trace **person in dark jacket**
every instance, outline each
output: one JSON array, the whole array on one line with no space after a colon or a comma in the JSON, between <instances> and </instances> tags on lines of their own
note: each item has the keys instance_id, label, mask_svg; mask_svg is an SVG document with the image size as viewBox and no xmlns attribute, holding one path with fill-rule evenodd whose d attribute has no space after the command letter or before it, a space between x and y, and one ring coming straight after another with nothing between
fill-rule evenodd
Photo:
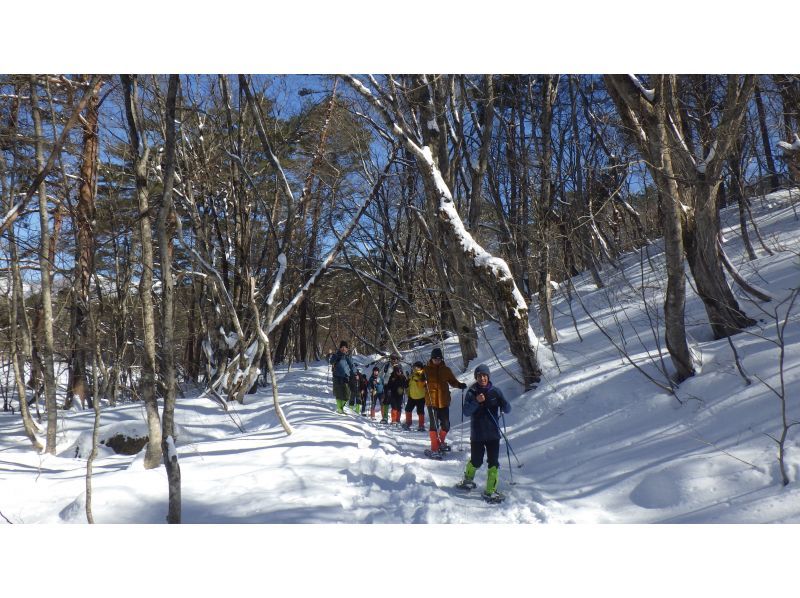
<instances>
[{"instance_id":1,"label":"person in dark jacket","mask_svg":"<svg viewBox=\"0 0 800 598\"><path fill-rule=\"evenodd\" d=\"M382 418L381 423L387 423L387 417L389 408L391 408L391 424L400 426L400 412L403 406L403 401L405 390L408 384L408 380L402 370L402 367L398 364L394 368L388 382L385 386L384 398L384 402L382 406Z\"/></svg>"},{"instance_id":2,"label":"person in dark jacket","mask_svg":"<svg viewBox=\"0 0 800 598\"><path fill-rule=\"evenodd\" d=\"M355 412L358 412L359 392L360 379L361 375L360 369L357 365L355 371L350 380L350 389L351 397L348 403L348 407Z\"/></svg>"},{"instance_id":3,"label":"person in dark jacket","mask_svg":"<svg viewBox=\"0 0 800 598\"><path fill-rule=\"evenodd\" d=\"M350 389L350 381L354 376L356 371L349 353L349 345L347 341L342 340L338 351L329 357L329 362L332 366L333 388L334 395L336 402L336 413L340 414L344 414L344 405L350 401L351 394Z\"/></svg>"},{"instance_id":4,"label":"person in dark jacket","mask_svg":"<svg viewBox=\"0 0 800 598\"><path fill-rule=\"evenodd\" d=\"M471 417L470 440L471 454L464 473L464 478L458 486L465 489L471 489L476 487L474 480L476 471L480 468L486 454L488 466L488 472L484 497L492 501L502 498L497 492L500 442L501 436L499 425L499 412L510 413L511 406L499 388L493 386L490 380L490 371L487 365L481 364L474 371L476 382L466 392L463 415Z\"/></svg>"},{"instance_id":5,"label":"person in dark jacket","mask_svg":"<svg viewBox=\"0 0 800 598\"><path fill-rule=\"evenodd\" d=\"M358 380L358 394L361 398L361 415L367 415L367 376L362 373Z\"/></svg>"}]
</instances>

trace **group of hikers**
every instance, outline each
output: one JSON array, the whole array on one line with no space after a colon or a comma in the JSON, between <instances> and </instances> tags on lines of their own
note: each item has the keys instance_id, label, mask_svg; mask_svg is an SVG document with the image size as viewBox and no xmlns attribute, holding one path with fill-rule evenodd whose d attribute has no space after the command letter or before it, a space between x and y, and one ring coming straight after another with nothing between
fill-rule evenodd
<instances>
[{"instance_id":1,"label":"group of hikers","mask_svg":"<svg viewBox=\"0 0 800 598\"><path fill-rule=\"evenodd\" d=\"M382 371L378 366L373 367L369 378L353 362L347 340L342 340L337 352L329 354L328 361L332 367L333 391L336 403L336 413L344 414L345 405L359 415L366 416L368 399L370 404L370 418L374 420L379 406L381 416L380 423L412 430L413 412L417 413L417 431L425 432L426 408L429 422L430 449L425 454L438 460L452 448L445 440L450 429L450 388L467 389L463 404L463 415L471 418L470 437L471 455L464 472L464 477L457 487L466 490L475 489L474 477L486 457L488 468L486 487L483 496L488 502L500 502L504 496L497 492L501 431L498 422L501 413L509 413L512 408L499 389L491 384L489 367L481 363L474 371L475 383L471 386L459 381L444 362L442 350L434 347L427 364L415 360L409 372L404 372L398 354L391 354ZM404 410L404 422L400 421Z\"/></svg>"}]
</instances>

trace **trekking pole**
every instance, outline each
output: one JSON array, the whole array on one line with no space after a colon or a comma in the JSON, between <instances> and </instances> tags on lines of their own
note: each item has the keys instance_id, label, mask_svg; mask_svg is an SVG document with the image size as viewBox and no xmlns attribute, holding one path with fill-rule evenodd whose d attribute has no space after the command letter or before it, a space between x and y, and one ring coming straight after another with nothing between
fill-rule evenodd
<instances>
[{"instance_id":1,"label":"trekking pole","mask_svg":"<svg viewBox=\"0 0 800 598\"><path fill-rule=\"evenodd\" d=\"M497 421L491 413L487 409L487 412L492 420L495 424L499 433L500 433L506 444L508 450L513 454L515 459L517 463L518 468L522 468L523 464L519 459L510 444L506 435L499 425ZM509 460L509 467L510 465L510 458Z\"/></svg>"},{"instance_id":2,"label":"trekking pole","mask_svg":"<svg viewBox=\"0 0 800 598\"><path fill-rule=\"evenodd\" d=\"M517 456L513 449L508 442L506 432L504 413L501 410L501 417L503 424L503 433L507 443L508 447L511 451L515 458L519 464L518 467L522 467L522 464L517 457Z\"/></svg>"},{"instance_id":3,"label":"trekking pole","mask_svg":"<svg viewBox=\"0 0 800 598\"><path fill-rule=\"evenodd\" d=\"M432 424L435 429L436 437L439 438L439 430L438 413L437 408L433 407L433 403L432 398L429 391L427 380L424 381L426 394L431 403L430 407L429 416L432 421Z\"/></svg>"},{"instance_id":4,"label":"trekking pole","mask_svg":"<svg viewBox=\"0 0 800 598\"><path fill-rule=\"evenodd\" d=\"M498 431L502 436L505 441L508 461L509 467L509 484L512 486L516 484L513 480L513 470L511 466L511 461L509 451L509 443L507 437L497 424L497 422L493 415L487 409L487 411L497 427Z\"/></svg>"},{"instance_id":5,"label":"trekking pole","mask_svg":"<svg viewBox=\"0 0 800 598\"><path fill-rule=\"evenodd\" d=\"M464 450L463 442L464 434L464 389L461 389L461 424L460 451L463 452Z\"/></svg>"}]
</instances>

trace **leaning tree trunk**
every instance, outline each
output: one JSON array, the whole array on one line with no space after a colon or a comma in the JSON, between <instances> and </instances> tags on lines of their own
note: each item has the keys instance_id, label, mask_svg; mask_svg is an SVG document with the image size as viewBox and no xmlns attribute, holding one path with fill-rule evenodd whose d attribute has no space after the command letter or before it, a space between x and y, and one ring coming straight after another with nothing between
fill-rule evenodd
<instances>
[{"instance_id":1,"label":"leaning tree trunk","mask_svg":"<svg viewBox=\"0 0 800 598\"><path fill-rule=\"evenodd\" d=\"M43 448L36 435L37 428L30 415L27 400L24 378L24 367L30 356L30 344L29 331L25 323L26 318L22 285L22 280L19 270L19 262L17 258L16 241L13 228L8 228L8 234L12 264L11 268L12 286L10 311L11 335L11 356L20 404L20 410L25 432L37 452L41 452ZM56 442L54 433L52 439L48 436L46 446L46 453L55 454ZM22 326L18 325L18 321L22 321ZM21 305L21 314L18 313Z\"/></svg>"},{"instance_id":2,"label":"leaning tree trunk","mask_svg":"<svg viewBox=\"0 0 800 598\"><path fill-rule=\"evenodd\" d=\"M145 407L148 430L148 442L145 454L144 465L146 469L153 469L160 465L162 457L162 434L155 389L156 354L155 343L155 323L152 293L153 283L153 253L147 183L147 164L150 148L146 146L144 135L140 136L139 113L136 85L136 76L121 75L125 99L130 138L130 148L132 153L139 213L140 230L142 253L142 271L139 289L139 293L142 306L143 346L144 352L141 379L141 393Z\"/></svg>"},{"instance_id":3,"label":"leaning tree trunk","mask_svg":"<svg viewBox=\"0 0 800 598\"><path fill-rule=\"evenodd\" d=\"M693 186L698 194L695 198L695 213L693 219L688 219L684 232L684 241L688 263L697 287L698 294L705 306L714 337L718 339L733 335L750 326L754 325L756 321L743 314L726 279L720 258L717 244L719 228L717 217L716 198L719 184L710 185L701 180Z\"/></svg>"},{"instance_id":4,"label":"leaning tree trunk","mask_svg":"<svg viewBox=\"0 0 800 598\"><path fill-rule=\"evenodd\" d=\"M378 109L391 130L414 156L426 184L435 190L430 199L435 201L436 212L442 223L442 228L448 247L460 252L471 274L479 284L486 288L498 313L503 331L512 353L517 359L522 370L524 387L528 389L538 384L542 374L537 355L539 342L530 325L527 303L516 285L507 263L487 252L466 230L454 204L451 192L437 166L430 147L417 144L402 126L397 123L381 102L357 78L346 76L350 85Z\"/></svg>"}]
</instances>

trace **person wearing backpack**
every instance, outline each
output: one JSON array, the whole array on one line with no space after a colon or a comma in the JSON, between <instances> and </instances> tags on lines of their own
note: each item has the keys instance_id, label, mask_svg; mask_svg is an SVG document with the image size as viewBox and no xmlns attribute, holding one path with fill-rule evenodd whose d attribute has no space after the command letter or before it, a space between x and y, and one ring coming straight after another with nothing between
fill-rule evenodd
<instances>
[{"instance_id":1,"label":"person wearing backpack","mask_svg":"<svg viewBox=\"0 0 800 598\"><path fill-rule=\"evenodd\" d=\"M348 403L351 397L350 382L354 376L356 371L349 353L349 345L347 341L342 340L338 351L329 357L329 362L332 367L333 391L336 402L336 414L344 414L344 405Z\"/></svg>"},{"instance_id":2,"label":"person wearing backpack","mask_svg":"<svg viewBox=\"0 0 800 598\"><path fill-rule=\"evenodd\" d=\"M437 347L432 350L430 360L424 369L426 380L426 402L430 423L431 453L436 454L450 450L449 445L445 442L445 438L450 428L449 407L451 402L450 387L465 389L467 385L459 381L450 369L444 363L442 351Z\"/></svg>"},{"instance_id":3,"label":"person wearing backpack","mask_svg":"<svg viewBox=\"0 0 800 598\"><path fill-rule=\"evenodd\" d=\"M511 406L499 388L493 386L490 380L490 371L488 365L482 364L477 366L474 372L476 382L467 391L464 403L464 415L471 418L470 435L470 458L466 465L463 480L456 486L462 489L470 490L476 487L474 479L476 471L481 467L486 454L488 469L486 487L483 496L488 502L500 502L503 496L497 492L500 443L501 435L498 423L500 413L510 413Z\"/></svg>"},{"instance_id":4,"label":"person wearing backpack","mask_svg":"<svg viewBox=\"0 0 800 598\"><path fill-rule=\"evenodd\" d=\"M413 364L412 370L408 384L408 400L405 407L405 423L401 426L405 430L410 430L412 421L412 412L416 409L418 417L418 431L425 432L425 387L426 379L422 362L418 361Z\"/></svg>"},{"instance_id":5,"label":"person wearing backpack","mask_svg":"<svg viewBox=\"0 0 800 598\"><path fill-rule=\"evenodd\" d=\"M383 377L384 388L385 387L394 371L395 366L400 366L400 357L396 353L392 353L389 358L388 362L384 364L382 377Z\"/></svg>"}]
</instances>

